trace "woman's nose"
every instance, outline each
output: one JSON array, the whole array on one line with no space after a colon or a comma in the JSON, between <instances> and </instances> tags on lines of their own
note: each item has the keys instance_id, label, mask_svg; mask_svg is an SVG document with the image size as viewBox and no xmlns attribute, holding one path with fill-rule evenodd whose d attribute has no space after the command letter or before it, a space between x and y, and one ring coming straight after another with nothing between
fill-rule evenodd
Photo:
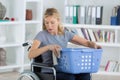
<instances>
[{"instance_id":1,"label":"woman's nose","mask_svg":"<svg viewBox=\"0 0 120 80\"><path fill-rule=\"evenodd\" d=\"M51 23L50 24L49 22L48 27L51 27Z\"/></svg>"}]
</instances>

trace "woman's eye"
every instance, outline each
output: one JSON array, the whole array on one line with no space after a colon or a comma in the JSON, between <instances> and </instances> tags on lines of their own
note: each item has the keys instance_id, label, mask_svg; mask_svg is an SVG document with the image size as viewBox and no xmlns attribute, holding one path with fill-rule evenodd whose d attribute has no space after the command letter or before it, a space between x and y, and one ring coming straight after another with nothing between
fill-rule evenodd
<instances>
[{"instance_id":1,"label":"woman's eye","mask_svg":"<svg viewBox=\"0 0 120 80\"><path fill-rule=\"evenodd\" d=\"M45 22L46 25L51 24L55 24L55 22Z\"/></svg>"},{"instance_id":2,"label":"woman's eye","mask_svg":"<svg viewBox=\"0 0 120 80\"><path fill-rule=\"evenodd\" d=\"M45 22L45 24L48 24L48 22Z\"/></svg>"}]
</instances>

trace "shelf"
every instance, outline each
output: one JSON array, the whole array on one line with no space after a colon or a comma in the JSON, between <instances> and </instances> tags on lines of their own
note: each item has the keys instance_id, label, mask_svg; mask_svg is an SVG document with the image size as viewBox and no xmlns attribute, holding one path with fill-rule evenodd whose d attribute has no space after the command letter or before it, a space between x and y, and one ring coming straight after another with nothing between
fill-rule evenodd
<instances>
[{"instance_id":1,"label":"shelf","mask_svg":"<svg viewBox=\"0 0 120 80\"><path fill-rule=\"evenodd\" d=\"M117 48L115 47L120 47L120 43L108 43L100 42L96 42L96 44L98 44L102 46L109 47L114 47ZM81 47L81 46L73 44L69 42L68 45L75 47Z\"/></svg>"},{"instance_id":2,"label":"shelf","mask_svg":"<svg viewBox=\"0 0 120 80\"><path fill-rule=\"evenodd\" d=\"M26 24L40 24L40 21L32 20L28 21L25 21Z\"/></svg>"},{"instance_id":3,"label":"shelf","mask_svg":"<svg viewBox=\"0 0 120 80\"><path fill-rule=\"evenodd\" d=\"M120 43L106 43L98 42L96 43L102 46L111 47L120 47Z\"/></svg>"},{"instance_id":4,"label":"shelf","mask_svg":"<svg viewBox=\"0 0 120 80\"><path fill-rule=\"evenodd\" d=\"M40 2L40 0L26 0L26 2Z\"/></svg>"},{"instance_id":5,"label":"shelf","mask_svg":"<svg viewBox=\"0 0 120 80\"><path fill-rule=\"evenodd\" d=\"M10 65L6 66L0 66L0 70L6 69L10 69L19 68L22 66L20 65Z\"/></svg>"},{"instance_id":6,"label":"shelf","mask_svg":"<svg viewBox=\"0 0 120 80\"><path fill-rule=\"evenodd\" d=\"M116 26L106 25L92 25L80 24L62 24L66 27L73 28L85 28L98 29L107 29L120 30L120 26Z\"/></svg>"},{"instance_id":7,"label":"shelf","mask_svg":"<svg viewBox=\"0 0 120 80\"><path fill-rule=\"evenodd\" d=\"M4 44L0 44L0 47L13 47L22 46L22 44L20 43L2 43Z\"/></svg>"},{"instance_id":8,"label":"shelf","mask_svg":"<svg viewBox=\"0 0 120 80\"><path fill-rule=\"evenodd\" d=\"M120 72L112 72L100 71L96 72L98 73L94 73L92 74L99 75L116 75L114 76L119 75L120 77Z\"/></svg>"},{"instance_id":9,"label":"shelf","mask_svg":"<svg viewBox=\"0 0 120 80\"><path fill-rule=\"evenodd\" d=\"M100 66L100 68L98 72L92 74L95 75L93 74L98 75L119 75L120 77L120 72L110 72L104 71L105 66Z\"/></svg>"},{"instance_id":10,"label":"shelf","mask_svg":"<svg viewBox=\"0 0 120 80\"><path fill-rule=\"evenodd\" d=\"M8 21L6 22L0 22L0 25L15 25L23 23L20 21Z\"/></svg>"},{"instance_id":11,"label":"shelf","mask_svg":"<svg viewBox=\"0 0 120 80\"><path fill-rule=\"evenodd\" d=\"M30 67L31 65L29 62L28 64L24 64L24 67Z\"/></svg>"}]
</instances>

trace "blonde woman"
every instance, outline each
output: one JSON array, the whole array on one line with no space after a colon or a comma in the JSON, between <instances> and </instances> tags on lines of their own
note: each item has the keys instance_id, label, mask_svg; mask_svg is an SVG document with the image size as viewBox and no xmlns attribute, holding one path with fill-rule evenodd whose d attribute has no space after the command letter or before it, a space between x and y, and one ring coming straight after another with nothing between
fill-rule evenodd
<instances>
[{"instance_id":1,"label":"blonde woman","mask_svg":"<svg viewBox=\"0 0 120 80\"><path fill-rule=\"evenodd\" d=\"M29 52L29 57L30 59L38 57L41 55L42 57L43 63L53 65L53 62L52 55L51 51L53 51L56 56L60 55L57 53L61 48L65 48L67 47L67 43L70 42L80 45L86 46L87 47L96 48L100 48L102 47L98 45L93 42L87 40L83 38L78 36L73 33L66 30L64 28L61 24L60 15L58 11L54 8L48 8L45 12L43 18L43 31L40 31L36 36L34 39L32 46ZM69 80L70 75L75 77L75 80L90 80L90 75L89 73L79 74L74 75L72 74L62 73L58 75L58 72L57 75L57 80ZM51 72L50 70L42 69L42 72Z\"/></svg>"}]
</instances>

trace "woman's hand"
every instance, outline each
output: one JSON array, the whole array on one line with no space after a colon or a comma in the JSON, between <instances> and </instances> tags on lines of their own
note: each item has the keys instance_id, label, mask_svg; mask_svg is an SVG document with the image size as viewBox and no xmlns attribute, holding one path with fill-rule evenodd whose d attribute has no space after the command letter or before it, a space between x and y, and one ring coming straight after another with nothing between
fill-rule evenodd
<instances>
[{"instance_id":1,"label":"woman's hand","mask_svg":"<svg viewBox=\"0 0 120 80\"><path fill-rule=\"evenodd\" d=\"M60 53L61 47L58 45L54 44L52 45L48 45L48 49L52 51L55 55L57 57L61 56L60 55Z\"/></svg>"},{"instance_id":2,"label":"woman's hand","mask_svg":"<svg viewBox=\"0 0 120 80\"><path fill-rule=\"evenodd\" d=\"M97 49L101 49L102 47L101 46L96 44L95 42L89 41L88 43L88 47Z\"/></svg>"}]
</instances>

